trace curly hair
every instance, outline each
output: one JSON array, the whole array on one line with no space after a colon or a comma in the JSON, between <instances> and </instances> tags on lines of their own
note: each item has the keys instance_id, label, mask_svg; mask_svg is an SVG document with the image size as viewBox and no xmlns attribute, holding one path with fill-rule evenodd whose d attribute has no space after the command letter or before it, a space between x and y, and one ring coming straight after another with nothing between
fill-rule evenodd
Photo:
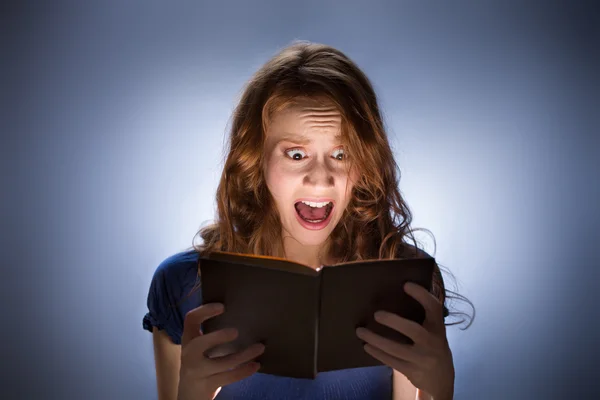
<instances>
[{"instance_id":1,"label":"curly hair","mask_svg":"<svg viewBox=\"0 0 600 400\"><path fill-rule=\"evenodd\" d=\"M339 222L330 235L330 257L340 262L373 259L385 259L428 255L419 249L411 227L412 215L398 188L400 173L387 137L375 92L369 79L353 61L338 49L322 44L296 41L279 52L258 70L245 86L240 100L233 113L225 160L216 195L216 221L195 233L201 236L203 243L192 247L200 254L213 251L221 251L282 257L281 221L273 199L266 185L264 174L265 159L263 150L267 130L274 114L300 102L326 103L335 106L342 116L341 140L351 156L352 167L359 171L360 176L353 188L352 197ZM451 297L467 299L445 288L439 264L434 273L431 292L442 302L447 316L446 299Z\"/></svg>"}]
</instances>

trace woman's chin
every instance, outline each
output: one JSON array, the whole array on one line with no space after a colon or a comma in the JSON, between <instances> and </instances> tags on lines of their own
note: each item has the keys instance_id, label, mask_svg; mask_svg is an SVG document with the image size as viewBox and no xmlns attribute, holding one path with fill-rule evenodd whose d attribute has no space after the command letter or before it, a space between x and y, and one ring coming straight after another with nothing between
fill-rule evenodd
<instances>
[{"instance_id":1,"label":"woman's chin","mask_svg":"<svg viewBox=\"0 0 600 400\"><path fill-rule=\"evenodd\" d=\"M296 238L301 245L306 246L317 246L322 245L326 242L327 236L324 235L320 233L318 234L312 234L312 236L309 232L309 234L305 234L300 237ZM318 236L320 237L315 237Z\"/></svg>"},{"instance_id":2,"label":"woman's chin","mask_svg":"<svg viewBox=\"0 0 600 400\"><path fill-rule=\"evenodd\" d=\"M295 223L293 229L288 231L295 240L299 243L304 246L314 246L323 245L327 240L332 230L331 227L334 225L327 226L326 228L318 230L309 230L297 223Z\"/></svg>"}]
</instances>

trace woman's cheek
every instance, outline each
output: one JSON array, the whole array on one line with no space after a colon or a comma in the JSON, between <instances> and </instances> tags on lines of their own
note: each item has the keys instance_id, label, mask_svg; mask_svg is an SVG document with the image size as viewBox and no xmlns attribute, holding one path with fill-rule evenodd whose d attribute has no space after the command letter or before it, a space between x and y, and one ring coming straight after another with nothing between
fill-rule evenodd
<instances>
[{"instance_id":1,"label":"woman's cheek","mask_svg":"<svg viewBox=\"0 0 600 400\"><path fill-rule=\"evenodd\" d=\"M285 172L281 171L274 171L270 176L268 184L272 194L275 198L280 199L284 198L291 188L289 176Z\"/></svg>"}]
</instances>

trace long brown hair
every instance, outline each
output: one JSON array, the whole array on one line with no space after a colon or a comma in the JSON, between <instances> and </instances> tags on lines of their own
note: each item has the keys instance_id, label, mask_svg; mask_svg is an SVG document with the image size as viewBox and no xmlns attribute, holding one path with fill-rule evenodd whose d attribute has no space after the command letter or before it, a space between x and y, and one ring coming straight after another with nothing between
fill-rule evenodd
<instances>
[{"instance_id":1,"label":"long brown hair","mask_svg":"<svg viewBox=\"0 0 600 400\"><path fill-rule=\"evenodd\" d=\"M192 247L198 252L223 251L264 255L283 256L282 229L277 209L265 182L263 171L264 164L263 149L267 129L273 114L302 100L333 104L342 115L342 142L360 176L353 189L352 199L330 237L331 258L340 262L356 260L408 257L426 254L419 249L411 227L412 215L398 188L400 173L385 131L376 95L370 81L357 65L342 52L327 45L296 41L278 53L259 69L248 82L233 113L224 166L216 194L216 222L197 231L204 243ZM454 293L445 288L439 266L435 272L432 284L432 292L443 304Z\"/></svg>"}]
</instances>

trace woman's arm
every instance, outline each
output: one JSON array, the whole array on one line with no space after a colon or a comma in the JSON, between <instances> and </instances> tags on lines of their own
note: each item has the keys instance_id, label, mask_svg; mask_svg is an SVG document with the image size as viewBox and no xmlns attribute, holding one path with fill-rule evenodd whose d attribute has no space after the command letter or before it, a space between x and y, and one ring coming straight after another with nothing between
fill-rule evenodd
<instances>
[{"instance_id":1,"label":"woman's arm","mask_svg":"<svg viewBox=\"0 0 600 400\"><path fill-rule=\"evenodd\" d=\"M181 362L181 346L173 343L164 330L160 330L153 326L153 340L158 400L177 400L179 377L179 373Z\"/></svg>"},{"instance_id":2,"label":"woman's arm","mask_svg":"<svg viewBox=\"0 0 600 400\"><path fill-rule=\"evenodd\" d=\"M401 373L393 369L393 400L417 400L417 390L407 378Z\"/></svg>"},{"instance_id":3,"label":"woman's arm","mask_svg":"<svg viewBox=\"0 0 600 400\"><path fill-rule=\"evenodd\" d=\"M432 396L425 392L416 388L403 374L393 369L393 400L436 400Z\"/></svg>"}]
</instances>

